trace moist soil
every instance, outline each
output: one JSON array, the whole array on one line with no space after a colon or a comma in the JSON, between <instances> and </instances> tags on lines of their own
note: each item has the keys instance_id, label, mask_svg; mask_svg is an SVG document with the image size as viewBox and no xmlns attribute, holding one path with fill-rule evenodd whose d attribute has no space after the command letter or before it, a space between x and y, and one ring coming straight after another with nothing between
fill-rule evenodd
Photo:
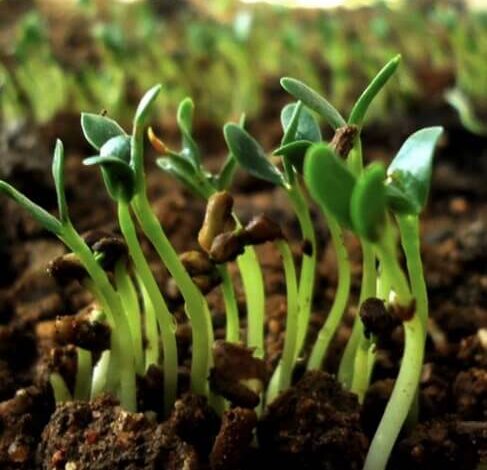
<instances>
[{"instance_id":1,"label":"moist soil","mask_svg":"<svg viewBox=\"0 0 487 470\"><path fill-rule=\"evenodd\" d=\"M351 304L331 347L323 371L304 373L303 360L296 369L294 385L278 397L259 418L253 409L253 396L225 388L225 380L214 380L228 396L231 407L219 417L204 399L188 392L191 347L191 332L172 282L145 240L143 244L159 283L178 319L177 335L181 365L179 398L169 419L162 419L161 400L164 376L156 366L138 379L139 413L126 413L111 396L102 396L91 402L72 402L56 407L46 378L55 365L72 385L76 361L73 348L56 337L55 318L83 318L93 308L92 299L76 282L58 284L45 272L50 261L66 252L61 244L34 223L30 217L4 198L1 203L0 294L0 469L257 469L277 465L281 468L326 469L361 469L371 439L392 390L403 347L402 326L393 324L381 340L371 386L361 407L355 396L342 389L333 376L352 324L360 281L360 255L358 242L348 235L354 274ZM404 431L394 448L390 469L474 469L487 459L487 185L487 141L468 134L453 122L437 156L431 200L422 223L423 256L429 293L431 319L421 383L419 424ZM55 195L50 176L49 145L58 128L65 129L65 119L44 129L13 131L0 161L2 176L49 209L55 208ZM96 169L83 167L81 158L89 154L76 125L62 136L69 151L66 170L67 188L72 217L80 232L97 229L116 234L115 214ZM149 163L148 179L150 196L157 215L179 253L197 248L197 234L204 216L204 205ZM297 257L305 248L283 192L239 174L234 191L237 211L244 222L261 213L280 223ZM257 247L266 282L266 370L269 375L281 355L286 311L285 285L279 255L271 243ZM318 270L310 329L306 349L307 354L333 300L336 283L336 265L325 228L315 210L319 241ZM433 119L416 115L415 121L401 121L366 131L365 146L368 158L388 160L406 134ZM210 168L222 161L221 137L218 131L201 122L198 128ZM224 306L217 288L208 294L217 339L224 339ZM245 332L245 303L241 284L233 262L229 267L235 281L241 314L242 339ZM264 145L277 142L279 129L271 126ZM175 130L163 129L169 143ZM249 357L244 350L233 352L239 357ZM432 123L445 121L436 115Z\"/></svg>"}]
</instances>

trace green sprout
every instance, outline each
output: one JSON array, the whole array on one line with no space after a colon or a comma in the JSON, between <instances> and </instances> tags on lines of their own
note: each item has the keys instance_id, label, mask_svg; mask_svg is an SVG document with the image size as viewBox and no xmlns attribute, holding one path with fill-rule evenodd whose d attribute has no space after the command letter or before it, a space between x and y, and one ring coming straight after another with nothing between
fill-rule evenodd
<instances>
[{"instance_id":1,"label":"green sprout","mask_svg":"<svg viewBox=\"0 0 487 470\"><path fill-rule=\"evenodd\" d=\"M247 313L247 336L244 342L250 359L265 371L264 356L265 291L262 270L253 246L272 241L281 255L287 296L287 313L283 351L266 389L255 385L260 401L258 412L293 384L293 372L306 343L314 294L318 249L308 196L317 204L325 219L337 259L338 279L334 300L308 356L307 369L320 369L349 302L352 270L344 237L350 232L359 239L362 250L362 279L358 311L375 301L401 320L405 334L404 352L395 385L368 452L364 470L383 470L406 419L417 416L418 389L424 354L428 317L428 301L420 250L419 217L427 201L431 180L434 149L442 133L441 126L422 129L409 136L388 167L377 161L364 167L361 134L368 108L400 64L398 55L383 67L355 103L347 120L312 88L297 80L285 77L280 83L297 101L285 106L281 114L283 136L277 149L268 153L244 128L243 122L225 124L223 131L229 153L219 173L211 173L204 169L202 155L192 133L194 105L190 98L181 101L176 118L181 134L181 150L171 150L148 128L149 140L160 156L158 166L207 203L205 219L197 239L202 249L178 256L151 207L147 194L144 166L144 139L149 114L162 86L152 87L139 102L130 136L114 119L86 113L81 118L83 133L97 154L85 159L84 164L99 166L107 192L116 205L122 247L111 262L101 239L94 243L78 234L71 221L64 188L64 152L62 142L57 142L51 167L57 196L58 217L52 215L2 180L0 190L29 212L45 229L55 234L71 251L65 261L73 264L77 279L91 292L97 305L92 320L105 319L110 333L99 360L93 364L93 350L76 347L77 373L72 391L56 369L49 377L56 402L91 399L106 391L115 395L126 410L137 410L136 376L143 376L152 365L163 367L164 379L163 409L168 416L178 393L178 357L175 320L157 283L141 247L139 236L147 237L179 289L192 330L191 389L206 398L217 411L224 409L223 396L210 389L214 358L214 334L206 292L196 272L217 273L222 282L221 289L226 315L226 340L234 348L240 348L240 321L235 289L226 263L236 260L244 285ZM234 212L229 190L238 166L286 192L300 228L303 248L298 272L290 243L284 236L279 226L261 214L243 226ZM339 367L338 380L362 402L374 370L376 337L365 330L360 314L356 318ZM323 141L316 114L325 119L335 132L330 142ZM406 259L406 271L401 264L401 250Z\"/></svg>"}]
</instances>

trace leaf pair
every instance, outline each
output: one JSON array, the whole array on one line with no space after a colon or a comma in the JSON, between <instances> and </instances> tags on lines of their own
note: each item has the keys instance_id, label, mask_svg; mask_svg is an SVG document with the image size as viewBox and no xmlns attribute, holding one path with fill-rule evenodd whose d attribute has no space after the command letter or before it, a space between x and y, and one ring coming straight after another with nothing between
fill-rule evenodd
<instances>
[{"instance_id":1,"label":"leaf pair","mask_svg":"<svg viewBox=\"0 0 487 470\"><path fill-rule=\"evenodd\" d=\"M380 237L380 227L385 216L386 205L385 190L383 183L385 176L385 168L379 163L373 164L363 172L357 180L347 167L343 160L338 157L327 144L316 144L311 148L306 157L304 168L304 177L308 188L312 196L323 208L325 212L330 214L337 219L340 224L354 231L360 236L375 242Z\"/></svg>"},{"instance_id":2,"label":"leaf pair","mask_svg":"<svg viewBox=\"0 0 487 470\"><path fill-rule=\"evenodd\" d=\"M135 192L135 176L134 171L130 165L130 155L131 139L119 125L113 120L103 116L83 112L81 120L82 129L86 139L95 149L99 150L99 155L87 158L82 162L86 165L100 165L104 182L111 197L116 201L130 202Z\"/></svg>"},{"instance_id":3,"label":"leaf pair","mask_svg":"<svg viewBox=\"0 0 487 470\"><path fill-rule=\"evenodd\" d=\"M280 147L272 153L281 156L289 167L301 172L305 153L314 142L321 142L321 132L315 119L309 111L305 109L302 102L288 104L282 109L281 116L281 122L284 134ZM235 124L230 123L224 126L224 135L227 144L236 161L249 173L258 178L280 186L291 182L293 170L287 171L285 175L268 159L262 146L246 131L242 127Z\"/></svg>"},{"instance_id":4,"label":"leaf pair","mask_svg":"<svg viewBox=\"0 0 487 470\"><path fill-rule=\"evenodd\" d=\"M435 146L442 131L442 127L430 127L416 132L407 139L390 165L387 171L387 180L384 166L380 163L373 163L356 179L341 159L325 144L315 144L306 155L304 170L305 181L313 198L343 225L369 241L377 241L380 236L381 225L388 209L397 213L418 215L426 204L431 178L433 157Z\"/></svg>"}]
</instances>

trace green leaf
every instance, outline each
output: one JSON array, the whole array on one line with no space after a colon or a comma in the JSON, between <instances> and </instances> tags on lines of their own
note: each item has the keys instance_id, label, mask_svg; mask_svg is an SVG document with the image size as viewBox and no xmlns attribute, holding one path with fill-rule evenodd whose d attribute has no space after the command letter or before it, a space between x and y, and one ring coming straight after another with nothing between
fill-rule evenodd
<instances>
[{"instance_id":1,"label":"green leaf","mask_svg":"<svg viewBox=\"0 0 487 470\"><path fill-rule=\"evenodd\" d=\"M382 163L373 163L361 174L357 181L351 197L350 210L353 227L355 232L360 236L370 241L374 242L378 240L381 234L381 229L385 219L386 211L386 198L384 182L386 177L385 168Z\"/></svg>"},{"instance_id":2,"label":"green leaf","mask_svg":"<svg viewBox=\"0 0 487 470\"><path fill-rule=\"evenodd\" d=\"M66 200L64 180L64 148L61 140L57 139L52 164L52 171L57 197L59 216L62 223L65 223L69 221L69 212Z\"/></svg>"},{"instance_id":3,"label":"green leaf","mask_svg":"<svg viewBox=\"0 0 487 470\"><path fill-rule=\"evenodd\" d=\"M279 170L267 159L263 149L258 142L243 129L236 124L230 123L224 126L224 134L226 142L231 152L241 167L254 176L280 186L284 184L283 176Z\"/></svg>"},{"instance_id":4,"label":"green leaf","mask_svg":"<svg viewBox=\"0 0 487 470\"><path fill-rule=\"evenodd\" d=\"M367 111L373 100L389 80L396 70L401 60L401 55L397 55L392 59L381 69L358 99L353 107L348 121L350 125L355 125L360 126L362 125Z\"/></svg>"},{"instance_id":5,"label":"green leaf","mask_svg":"<svg viewBox=\"0 0 487 470\"><path fill-rule=\"evenodd\" d=\"M399 190L403 192L405 197L410 201L411 206L416 208L417 215L425 205L427 200L431 180L433 159L435 147L443 131L442 127L433 127L425 128L414 133L405 141L398 153L389 166L387 171L388 177L388 184L393 185Z\"/></svg>"},{"instance_id":6,"label":"green leaf","mask_svg":"<svg viewBox=\"0 0 487 470\"><path fill-rule=\"evenodd\" d=\"M232 153L230 153L224 163L220 172L217 177L217 183L219 191L229 189L233 181L233 179L237 169L237 162Z\"/></svg>"},{"instance_id":7,"label":"green leaf","mask_svg":"<svg viewBox=\"0 0 487 470\"><path fill-rule=\"evenodd\" d=\"M157 159L156 162L157 166L163 171L167 173L179 181L185 187L198 196L203 198L207 198L202 189L195 180L195 170L190 162L178 155L176 156L169 156Z\"/></svg>"},{"instance_id":8,"label":"green leaf","mask_svg":"<svg viewBox=\"0 0 487 470\"><path fill-rule=\"evenodd\" d=\"M184 98L179 105L177 115L177 121L182 137L183 148L181 155L186 158L194 164L196 168L201 164L200 152L198 147L192 136L192 130L194 107L193 101L189 98Z\"/></svg>"},{"instance_id":9,"label":"green leaf","mask_svg":"<svg viewBox=\"0 0 487 470\"><path fill-rule=\"evenodd\" d=\"M418 206L413 200L409 199L406 193L394 183L390 181L385 185L386 199L388 208L392 211L398 214L413 214L418 215L421 211L421 206Z\"/></svg>"},{"instance_id":10,"label":"green leaf","mask_svg":"<svg viewBox=\"0 0 487 470\"><path fill-rule=\"evenodd\" d=\"M295 169L301 174L303 170L303 165L305 156L308 149L313 143L313 142L306 140L298 140L285 145L284 145L273 151L273 155L277 155L282 157L288 160Z\"/></svg>"},{"instance_id":11,"label":"green leaf","mask_svg":"<svg viewBox=\"0 0 487 470\"><path fill-rule=\"evenodd\" d=\"M313 198L345 227L351 227L350 202L355 183L355 179L344 163L333 151L329 146L323 143L319 143L311 146L305 158L304 169L304 177L307 186Z\"/></svg>"},{"instance_id":12,"label":"green leaf","mask_svg":"<svg viewBox=\"0 0 487 470\"><path fill-rule=\"evenodd\" d=\"M478 135L483 136L487 136L487 124L486 124L478 119L474 112L472 103L462 91L458 89L450 89L445 94L445 99L458 113L461 122L464 127L471 132Z\"/></svg>"},{"instance_id":13,"label":"green leaf","mask_svg":"<svg viewBox=\"0 0 487 470\"><path fill-rule=\"evenodd\" d=\"M2 192L17 203L23 208L28 211L35 220L43 227L47 230L57 235L60 235L62 231L62 223L42 208L33 202L10 185L4 181L0 180L0 192Z\"/></svg>"},{"instance_id":14,"label":"green leaf","mask_svg":"<svg viewBox=\"0 0 487 470\"><path fill-rule=\"evenodd\" d=\"M117 157L109 156L93 156L82 161L86 165L100 165L103 177L108 193L115 201L129 203L135 194L135 175L133 170L130 165Z\"/></svg>"},{"instance_id":15,"label":"green leaf","mask_svg":"<svg viewBox=\"0 0 487 470\"><path fill-rule=\"evenodd\" d=\"M118 136L113 138L108 141L101 147L100 152L100 157L108 157L108 156L116 158L126 163L130 163L130 159L131 141L130 136Z\"/></svg>"},{"instance_id":16,"label":"green leaf","mask_svg":"<svg viewBox=\"0 0 487 470\"><path fill-rule=\"evenodd\" d=\"M284 131L284 137L281 143L282 146L293 141L301 141L320 142L322 139L320 127L312 114L305 108L301 108L298 101L298 103L290 103L283 108L281 112L281 124ZM292 123L293 117L296 119L295 129L288 138L288 132ZM296 110L300 112L294 117Z\"/></svg>"},{"instance_id":17,"label":"green leaf","mask_svg":"<svg viewBox=\"0 0 487 470\"><path fill-rule=\"evenodd\" d=\"M81 118L81 124L84 136L89 143L97 150L98 150L111 138L122 135L126 135L125 131L121 128L119 124L113 120L100 115L88 113L82 113Z\"/></svg>"},{"instance_id":18,"label":"green leaf","mask_svg":"<svg viewBox=\"0 0 487 470\"><path fill-rule=\"evenodd\" d=\"M140 101L135 114L134 120L134 124L138 127L144 126L150 111L153 103L162 89L162 84L154 85L150 90L148 90L145 94Z\"/></svg>"},{"instance_id":19,"label":"green leaf","mask_svg":"<svg viewBox=\"0 0 487 470\"><path fill-rule=\"evenodd\" d=\"M293 78L285 77L281 79L281 86L294 97L304 103L307 107L321 115L330 125L334 130L347 124L346 121L341 115L326 99L321 96L314 90L302 82Z\"/></svg>"}]
</instances>

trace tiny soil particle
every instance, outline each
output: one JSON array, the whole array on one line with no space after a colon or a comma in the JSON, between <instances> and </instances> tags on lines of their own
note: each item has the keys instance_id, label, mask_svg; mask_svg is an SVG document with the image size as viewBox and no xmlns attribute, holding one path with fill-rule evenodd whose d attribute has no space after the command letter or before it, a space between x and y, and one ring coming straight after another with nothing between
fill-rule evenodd
<instances>
[{"instance_id":1,"label":"tiny soil particle","mask_svg":"<svg viewBox=\"0 0 487 470\"><path fill-rule=\"evenodd\" d=\"M306 372L298 383L278 396L268 407L258 426L258 436L261 447L266 453L266 461L277 467L309 469L325 468L330 469L361 469L363 464L368 444L368 440L361 429L359 412L360 408L356 396L342 389L333 376L321 371Z\"/></svg>"}]
</instances>

